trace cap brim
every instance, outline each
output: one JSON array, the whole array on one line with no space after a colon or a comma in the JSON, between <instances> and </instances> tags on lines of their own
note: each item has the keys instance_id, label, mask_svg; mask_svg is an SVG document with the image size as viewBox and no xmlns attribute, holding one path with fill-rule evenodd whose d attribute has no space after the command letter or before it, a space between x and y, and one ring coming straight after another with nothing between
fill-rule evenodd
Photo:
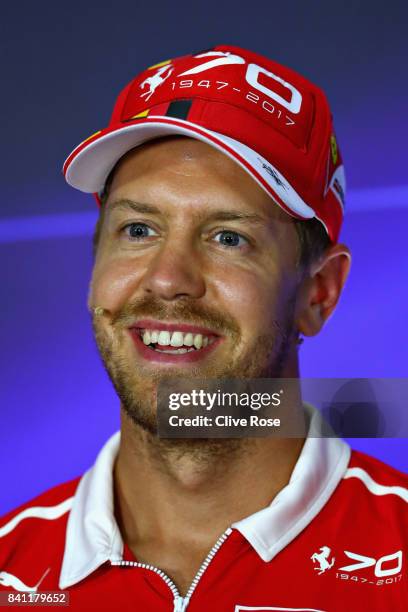
<instances>
[{"instance_id":1,"label":"cap brim","mask_svg":"<svg viewBox=\"0 0 408 612\"><path fill-rule=\"evenodd\" d=\"M244 144L225 135L204 128L184 120L160 116L152 116L141 119L137 119L134 123L104 130L82 142L70 155L65 162L63 170L67 182L75 188L88 193L99 193L103 188L109 174L119 159L131 149L156 138L173 135L183 135L203 141L219 150L236 162L273 198L280 207L293 216L303 219L315 218L315 211L306 204L287 179L267 160Z\"/></svg>"}]
</instances>

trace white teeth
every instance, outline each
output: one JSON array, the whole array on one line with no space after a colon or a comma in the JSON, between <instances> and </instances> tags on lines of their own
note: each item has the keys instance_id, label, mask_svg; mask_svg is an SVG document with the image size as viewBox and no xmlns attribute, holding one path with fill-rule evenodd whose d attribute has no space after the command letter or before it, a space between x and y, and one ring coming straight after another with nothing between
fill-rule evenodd
<instances>
[{"instance_id":1,"label":"white teeth","mask_svg":"<svg viewBox=\"0 0 408 612\"><path fill-rule=\"evenodd\" d=\"M174 331L171 337L170 345L174 347L179 347L183 346L183 333L179 331Z\"/></svg>"},{"instance_id":2,"label":"white teeth","mask_svg":"<svg viewBox=\"0 0 408 612\"><path fill-rule=\"evenodd\" d=\"M194 337L194 345L196 349L200 349L202 347L203 341L203 336L200 334L196 334Z\"/></svg>"},{"instance_id":3,"label":"white teeth","mask_svg":"<svg viewBox=\"0 0 408 612\"><path fill-rule=\"evenodd\" d=\"M143 341L145 345L149 345L151 342L151 336L149 331L147 330L145 330L143 334Z\"/></svg>"},{"instance_id":4,"label":"white teeth","mask_svg":"<svg viewBox=\"0 0 408 612\"><path fill-rule=\"evenodd\" d=\"M161 345L169 345L170 343L170 333L167 331L160 331L158 337L158 343Z\"/></svg>"},{"instance_id":5,"label":"white teeth","mask_svg":"<svg viewBox=\"0 0 408 612\"><path fill-rule=\"evenodd\" d=\"M170 332L166 330L151 330L146 329L141 331L141 335L144 345L154 344L158 344L162 346L183 347L194 347L198 350L205 347L214 342L215 338L211 337L211 338L201 334L194 334L190 332L186 333L179 331Z\"/></svg>"},{"instance_id":6,"label":"white teeth","mask_svg":"<svg viewBox=\"0 0 408 612\"><path fill-rule=\"evenodd\" d=\"M185 346L193 346L194 342L194 338L192 333L187 333L184 337L184 342L183 342Z\"/></svg>"},{"instance_id":7,"label":"white teeth","mask_svg":"<svg viewBox=\"0 0 408 612\"><path fill-rule=\"evenodd\" d=\"M151 332L151 343L156 343L158 342L159 332L156 330L155 330Z\"/></svg>"}]
</instances>

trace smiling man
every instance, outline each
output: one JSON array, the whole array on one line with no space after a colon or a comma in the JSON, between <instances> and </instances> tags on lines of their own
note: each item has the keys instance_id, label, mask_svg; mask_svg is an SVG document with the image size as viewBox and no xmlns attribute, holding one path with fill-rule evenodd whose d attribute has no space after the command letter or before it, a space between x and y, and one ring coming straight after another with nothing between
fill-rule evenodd
<instances>
[{"instance_id":1,"label":"smiling man","mask_svg":"<svg viewBox=\"0 0 408 612\"><path fill-rule=\"evenodd\" d=\"M101 206L94 239L95 262L88 300L96 341L104 364L121 401L121 430L105 444L94 466L82 477L52 489L4 517L0 525L0 585L4 591L53 591L70 598L71 609L170 611L311 610L320 611L405 609L404 545L403 532L408 494L404 475L350 448L341 439L316 436L320 421L317 411L303 402L297 386L291 397L291 408L306 417L309 428L306 438L170 439L158 436L156 406L158 383L183 378L222 379L299 378L299 336L316 336L335 310L350 269L350 250L338 241L343 214L344 173L327 102L321 90L291 70L246 50L222 46L155 65L136 77L118 97L109 126L81 143L67 159L64 170L67 181L77 189L96 194Z\"/></svg>"}]
</instances>

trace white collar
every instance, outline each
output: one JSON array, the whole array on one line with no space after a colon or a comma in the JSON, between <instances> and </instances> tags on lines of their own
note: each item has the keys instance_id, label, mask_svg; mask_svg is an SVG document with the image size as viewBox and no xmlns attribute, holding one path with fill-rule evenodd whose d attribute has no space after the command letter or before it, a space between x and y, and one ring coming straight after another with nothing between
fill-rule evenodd
<instances>
[{"instance_id":1,"label":"white collar","mask_svg":"<svg viewBox=\"0 0 408 612\"><path fill-rule=\"evenodd\" d=\"M338 438L318 437L321 427L320 413L310 404L303 402L305 409L311 416L309 432L287 486L282 489L269 506L236 523L231 526L240 531L264 561L268 562L306 527L325 505L345 473L350 459L350 447ZM75 584L89 575L105 562L122 559L124 544L114 516L113 499L113 467L119 449L120 435L119 430L108 440L99 453L95 463L82 477L75 494L67 525L65 549L58 588L64 589Z\"/></svg>"}]
</instances>

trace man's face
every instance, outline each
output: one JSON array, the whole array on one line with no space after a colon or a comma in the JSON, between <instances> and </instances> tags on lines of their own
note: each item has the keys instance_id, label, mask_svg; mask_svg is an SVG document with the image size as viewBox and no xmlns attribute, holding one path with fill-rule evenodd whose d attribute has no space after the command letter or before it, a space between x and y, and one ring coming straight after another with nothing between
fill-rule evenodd
<instances>
[{"instance_id":1,"label":"man's face","mask_svg":"<svg viewBox=\"0 0 408 612\"><path fill-rule=\"evenodd\" d=\"M294 313L299 274L297 267L298 239L293 222L237 163L207 144L188 138L176 137L154 141L131 151L120 162L115 171L106 206L90 291L89 305L103 307L104 315L93 318L95 336L104 363L126 411L134 421L151 432L155 431L155 395L158 382L164 378L181 377L222 378L296 376Z\"/></svg>"}]
</instances>

